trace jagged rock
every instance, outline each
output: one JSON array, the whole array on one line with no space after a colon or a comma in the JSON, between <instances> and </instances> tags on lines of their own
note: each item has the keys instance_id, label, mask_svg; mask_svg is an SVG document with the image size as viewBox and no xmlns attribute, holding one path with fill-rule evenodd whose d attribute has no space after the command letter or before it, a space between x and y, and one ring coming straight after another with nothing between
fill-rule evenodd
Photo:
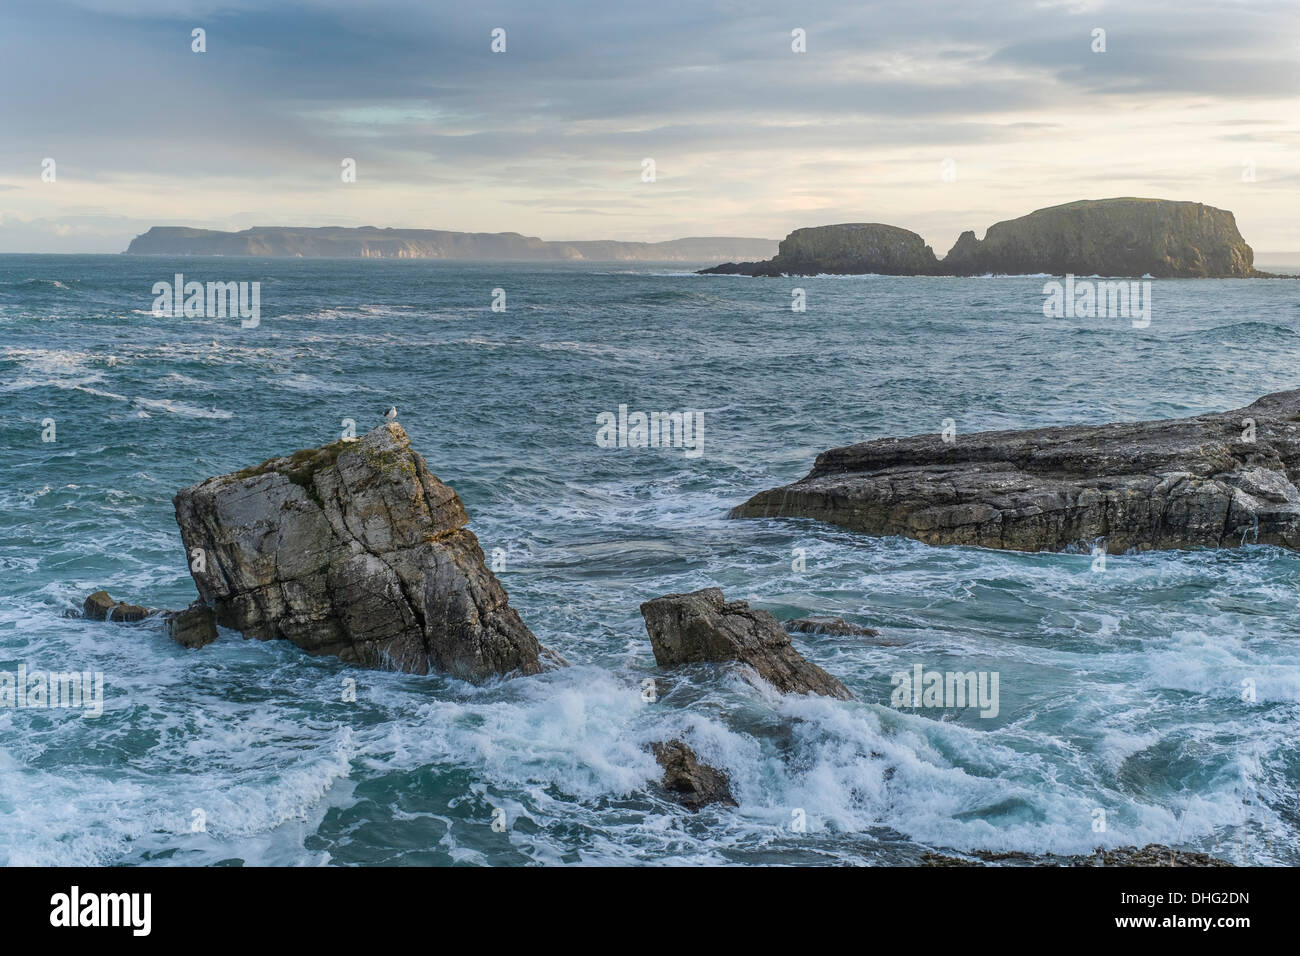
<instances>
[{"instance_id":1,"label":"jagged rock","mask_svg":"<svg viewBox=\"0 0 1300 956\"><path fill-rule=\"evenodd\" d=\"M880 635L880 630L850 623L839 617L809 616L784 622L787 630L803 633L818 633L836 636L853 636L876 637Z\"/></svg>"},{"instance_id":2,"label":"jagged rock","mask_svg":"<svg viewBox=\"0 0 1300 956\"><path fill-rule=\"evenodd\" d=\"M708 588L685 594L669 594L643 603L640 607L658 665L672 667L690 663L735 661L750 665L765 680L784 693L810 693L850 700L853 696L841 682L802 657L794 648L788 635L776 618L764 611L750 610L744 601L727 602L720 588Z\"/></svg>"},{"instance_id":3,"label":"jagged rock","mask_svg":"<svg viewBox=\"0 0 1300 956\"><path fill-rule=\"evenodd\" d=\"M168 635L177 643L188 648L200 648L216 640L218 636L215 615L212 609L206 605L196 601L185 610L169 612L164 616L164 627Z\"/></svg>"},{"instance_id":4,"label":"jagged rock","mask_svg":"<svg viewBox=\"0 0 1300 956\"><path fill-rule=\"evenodd\" d=\"M1178 850L1165 845L1148 844L1140 849L1132 846L1115 848L1111 850L1100 850L1091 856L1070 857L1073 865L1083 866L1142 867L1232 867L1232 863L1204 853Z\"/></svg>"},{"instance_id":5,"label":"jagged rock","mask_svg":"<svg viewBox=\"0 0 1300 956\"><path fill-rule=\"evenodd\" d=\"M472 681L516 671L531 675L562 659L543 648L509 605L506 592L487 566L458 495L431 473L399 424L389 421L360 438L302 451L194 485L175 495L176 516L188 555L203 554L204 561L190 564L202 600L213 607L218 623L259 639L285 638L312 654L333 654L350 663L417 673L442 672Z\"/></svg>"},{"instance_id":6,"label":"jagged rock","mask_svg":"<svg viewBox=\"0 0 1300 956\"><path fill-rule=\"evenodd\" d=\"M120 601L114 601L106 591L102 590L93 593L86 598L83 605L82 618L98 621L110 621L118 623L132 623L140 621L157 612L156 610Z\"/></svg>"},{"instance_id":7,"label":"jagged rock","mask_svg":"<svg viewBox=\"0 0 1300 956\"><path fill-rule=\"evenodd\" d=\"M935 867L983 866L992 864L1016 866L1115 867L1232 867L1232 863L1204 853L1177 850L1165 845L1149 844L1140 849L1133 846L1104 850L1099 847L1093 854L1081 855L1030 854L1017 851L1005 852L976 851L968 856L956 856L929 851L920 856L920 865Z\"/></svg>"},{"instance_id":8,"label":"jagged rock","mask_svg":"<svg viewBox=\"0 0 1300 956\"><path fill-rule=\"evenodd\" d=\"M1300 549L1300 390L1267 395L1244 409L1175 420L975 433L946 442L936 435L870 441L821 453L808 476L788 486L763 492L731 511L733 517L808 517L872 535L903 535L931 544L958 544L1026 551L1055 550L1103 542L1107 551L1236 546L1253 542Z\"/></svg>"},{"instance_id":9,"label":"jagged rock","mask_svg":"<svg viewBox=\"0 0 1300 956\"><path fill-rule=\"evenodd\" d=\"M1193 277L1247 277L1253 274L1253 251L1238 232L1233 213L1199 203L1135 198L1078 201L1043 209L989 227L982 243L970 231L963 233L943 261L943 271L953 275L1045 273L1114 276Z\"/></svg>"},{"instance_id":10,"label":"jagged rock","mask_svg":"<svg viewBox=\"0 0 1300 956\"><path fill-rule=\"evenodd\" d=\"M910 275L938 273L939 265L932 250L917 233L894 226L876 223L850 223L797 229L789 234L780 244L777 256L764 262L730 263L702 270L700 274L737 274L758 276L837 274L865 274Z\"/></svg>"},{"instance_id":11,"label":"jagged rock","mask_svg":"<svg viewBox=\"0 0 1300 956\"><path fill-rule=\"evenodd\" d=\"M697 812L704 806L715 803L727 806L736 806L727 776L715 768L700 763L692 749L681 740L673 740L666 743L656 742L651 745L657 761L664 770L662 784L672 799L693 812Z\"/></svg>"}]
</instances>

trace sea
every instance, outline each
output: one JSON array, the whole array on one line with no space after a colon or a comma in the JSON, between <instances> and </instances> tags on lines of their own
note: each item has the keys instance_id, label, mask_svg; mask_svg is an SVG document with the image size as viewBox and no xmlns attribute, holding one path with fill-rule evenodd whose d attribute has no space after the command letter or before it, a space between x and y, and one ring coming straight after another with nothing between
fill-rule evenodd
<instances>
[{"instance_id":1,"label":"sea","mask_svg":"<svg viewBox=\"0 0 1300 956\"><path fill-rule=\"evenodd\" d=\"M809 521L729 519L728 510L755 493L802 477L821 450L881 437L1178 417L1238 408L1269 392L1300 387L1300 283L1288 280L1152 280L1150 320L1044 316L1045 277L821 277L774 279L694 275L697 264L266 259L0 255L0 674L80 671L103 675L102 715L72 708L0 706L0 865L909 865L932 853L1091 854L1095 849L1161 843L1259 866L1300 864L1300 555L1267 546L1112 555L1004 552L862 536ZM487 683L368 670L227 631L201 651L174 645L156 619L129 626L73 616L93 590L152 607L181 608L197 597L172 510L175 491L202 479L378 426L390 406L435 474L460 494L479 540L526 624L571 666ZM638 604L711 585L783 619L825 614L879 629L880 637L795 634L797 650L848 685L856 701L779 694L734 665L657 668ZM650 743L676 737L729 777L736 805L689 812L666 797ZM155 315L155 285L189 280L260 283L260 319ZM998 675L998 708L898 705L897 676L923 670ZM697 414L699 450L598 442L599 420L618 411Z\"/></svg>"}]
</instances>

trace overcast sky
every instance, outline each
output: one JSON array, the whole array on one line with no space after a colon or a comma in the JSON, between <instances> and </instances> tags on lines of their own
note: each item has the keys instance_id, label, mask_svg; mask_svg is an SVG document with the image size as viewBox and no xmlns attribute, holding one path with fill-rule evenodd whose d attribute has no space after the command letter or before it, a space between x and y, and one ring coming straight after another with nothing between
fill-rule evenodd
<instances>
[{"instance_id":1,"label":"overcast sky","mask_svg":"<svg viewBox=\"0 0 1300 956\"><path fill-rule=\"evenodd\" d=\"M1001 0L713 0L626 2L620 0L207 2L203 0L4 0L0 14L0 252L116 252L152 224L181 224L233 230L255 225L362 225L520 232L548 239L658 240L695 235L782 237L794 227L849 221L885 222L916 230L943 256L960 232L1072 199L1133 195L1199 201L1235 211L1241 232L1257 251L1300 250L1300 4L1295 0L1130 0L1126 3ZM491 51L493 28L506 30L506 52ZM356 160L356 183L341 181L343 159ZM193 29L206 30L206 53L192 52ZM794 29L806 31L806 53L791 50ZM645 158L655 160L655 182L641 181ZM41 181L46 158L55 160L55 181ZM1092 52L1097 28L1105 30L1105 53Z\"/></svg>"}]
</instances>

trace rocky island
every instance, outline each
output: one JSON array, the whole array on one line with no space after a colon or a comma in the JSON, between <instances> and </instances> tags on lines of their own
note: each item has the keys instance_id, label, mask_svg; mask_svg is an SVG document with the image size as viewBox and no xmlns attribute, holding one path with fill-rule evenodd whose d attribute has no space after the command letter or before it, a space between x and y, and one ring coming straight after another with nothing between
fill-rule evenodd
<instances>
[{"instance_id":1,"label":"rocky island","mask_svg":"<svg viewBox=\"0 0 1300 956\"><path fill-rule=\"evenodd\" d=\"M878 439L821 453L807 476L787 486L761 492L731 512L739 518L804 517L876 536L902 535L934 545L965 545L1025 551L1061 550L1073 545L1102 546L1111 554L1134 550L1237 546L1256 542L1300 550L1300 389L1268 395L1241 409L1183 419L974 433L946 441L939 435Z\"/></svg>"},{"instance_id":2,"label":"rocky island","mask_svg":"<svg viewBox=\"0 0 1300 956\"><path fill-rule=\"evenodd\" d=\"M777 255L770 260L759 262L730 263L702 270L699 274L738 274L775 277L780 275L837 274L929 275L942 274L942 269L932 250L919 235L899 227L876 223L853 223L797 229L781 241Z\"/></svg>"},{"instance_id":3,"label":"rocky island","mask_svg":"<svg viewBox=\"0 0 1300 956\"><path fill-rule=\"evenodd\" d=\"M971 230L963 233L944 259L938 260L920 235L898 227L872 223L853 223L797 229L781 242L776 256L767 261L728 263L702 270L700 274L738 274L754 276L837 274L930 275L964 276L990 274L1064 274L1169 278L1247 278L1267 275L1254 269L1252 250L1239 233L1232 213L1199 203L1141 198L1116 198L1074 202L1044 209L991 226L981 242Z\"/></svg>"}]
</instances>

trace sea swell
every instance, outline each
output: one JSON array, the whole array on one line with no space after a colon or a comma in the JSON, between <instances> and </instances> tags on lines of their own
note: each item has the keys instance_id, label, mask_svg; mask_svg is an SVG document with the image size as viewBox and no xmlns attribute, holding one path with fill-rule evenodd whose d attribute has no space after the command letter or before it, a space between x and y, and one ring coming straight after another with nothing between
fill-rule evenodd
<instances>
[{"instance_id":1,"label":"sea swell","mask_svg":"<svg viewBox=\"0 0 1300 956\"><path fill-rule=\"evenodd\" d=\"M819 450L876 437L934 432L950 417L960 432L1221 411L1296 382L1290 342L1300 320L1281 283L1231 283L1236 322L1210 312L1228 284L1211 281L1156 282L1151 328L1042 317L1040 279L807 278L809 312L791 313L788 285L580 265L550 270L500 264L376 271L364 263L220 262L224 279L282 274L259 328L148 315L151 283L183 267L122 257L0 258L9 339L0 354L0 671L29 666L102 670L109 694L103 718L0 708L0 863L184 864L913 862L926 849L1086 853L1097 847L1162 842L1264 864L1299 862L1300 629L1293 612L1300 557L1268 547L1113 556L1098 575L1086 554L1016 554L862 537L805 521L728 520L727 510L756 491L802 476ZM197 653L172 645L156 624L112 627L62 616L98 587L160 607L193 599L170 496L192 482L339 437L346 419L373 426L391 403L433 471L461 493L485 552L502 549L511 602L536 634L573 667L477 687L450 679L365 671L230 632ZM637 604L657 595L714 585L784 618L827 613L881 629L879 640L797 634L799 651L849 685L858 702L780 696L736 669L692 668L669 675L655 666ZM917 665L1001 674L1000 714L892 708L891 675ZM664 798L648 743L679 735L731 778L738 807L689 814ZM619 407L704 412L705 454L598 447L596 415ZM56 281L93 303L47 320ZM508 311L493 314L483 290L511 289ZM494 807L512 822L505 834L489 826ZM42 419L57 421L57 441L42 442ZM344 680L357 681L357 702L341 699ZM653 704L641 696L647 678L661 689Z\"/></svg>"}]
</instances>

